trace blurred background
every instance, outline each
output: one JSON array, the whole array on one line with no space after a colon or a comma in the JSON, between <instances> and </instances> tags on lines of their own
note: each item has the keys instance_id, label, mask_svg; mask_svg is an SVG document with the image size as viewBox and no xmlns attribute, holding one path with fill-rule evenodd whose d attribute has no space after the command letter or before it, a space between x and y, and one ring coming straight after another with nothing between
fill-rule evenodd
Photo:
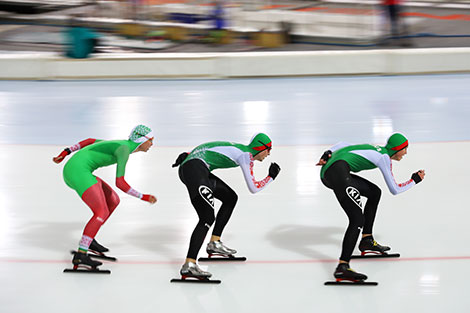
<instances>
[{"instance_id":1,"label":"blurred background","mask_svg":"<svg viewBox=\"0 0 470 313\"><path fill-rule=\"evenodd\" d=\"M304 312L467 312L470 302L462 277L470 276L468 238L467 190L470 168L457 161L470 156L470 1L330 0L266 0L214 1L203 0L41 1L0 0L0 199L0 312L15 312L83 312L83 304L115 313L128 312ZM272 136L275 147L271 158L283 167L281 176L265 191L255 196L249 194L237 169L217 172L240 194L239 205L224 238L250 259L246 264L208 266L223 283L217 287L169 286L169 279L176 277L187 248L188 239L197 218L174 169L170 166L180 152L212 139L245 142L259 130ZM417 169L426 169L426 182L408 193L392 199L378 170L367 175L384 190L376 236L403 254L398 261L357 263L359 268L381 283L377 289L337 289L322 286L332 276L347 219L331 193L322 186L316 162L323 151L338 141L382 143L396 130L410 137L409 157L394 172L399 182ZM65 147L91 136L106 139L125 138L132 126L142 123L151 126L156 132L155 148L147 155L134 156L125 175L140 191L156 192L160 202L152 208L123 194L121 208L100 234L104 245L110 244L120 262L103 265L114 272L107 278L62 275L63 268L70 265L70 248L75 248L89 211L62 181L61 169L50 159ZM114 180L114 166L102 171L110 185ZM266 173L270 161L256 167L257 178ZM451 162L444 160L450 152L459 154Z\"/></svg>"},{"instance_id":2,"label":"blurred background","mask_svg":"<svg viewBox=\"0 0 470 313\"><path fill-rule=\"evenodd\" d=\"M0 51L49 51L58 52L72 58L85 58L94 53L133 52L205 52L343 50L389 48L470 47L470 0L443 1L437 0L425 0L406 1L398 0L328 0L324 1L302 0L242 0L238 1L218 0L74 0L59 1L53 0L9 0L0 2Z\"/></svg>"}]
</instances>

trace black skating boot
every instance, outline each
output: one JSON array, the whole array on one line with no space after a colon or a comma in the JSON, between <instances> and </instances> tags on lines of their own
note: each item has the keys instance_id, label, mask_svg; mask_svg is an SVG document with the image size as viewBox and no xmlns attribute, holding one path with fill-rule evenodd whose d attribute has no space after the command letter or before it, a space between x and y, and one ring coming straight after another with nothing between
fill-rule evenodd
<instances>
[{"instance_id":1,"label":"black skating boot","mask_svg":"<svg viewBox=\"0 0 470 313\"><path fill-rule=\"evenodd\" d=\"M338 282L344 280L346 280L356 282L361 282L367 279L367 276L363 274L355 272L355 271L351 269L348 263L339 263L334 273L334 276Z\"/></svg>"},{"instance_id":2,"label":"black skating boot","mask_svg":"<svg viewBox=\"0 0 470 313\"><path fill-rule=\"evenodd\" d=\"M109 249L105 247L100 244L94 239L90 245L89 250L90 250L98 254L103 254L109 251Z\"/></svg>"},{"instance_id":3,"label":"black skating boot","mask_svg":"<svg viewBox=\"0 0 470 313\"><path fill-rule=\"evenodd\" d=\"M359 244L359 249L361 252L370 251L378 252L382 254L386 253L385 252L390 250L391 248L387 246L383 246L379 244L374 240L372 236L362 238Z\"/></svg>"},{"instance_id":4,"label":"black skating boot","mask_svg":"<svg viewBox=\"0 0 470 313\"><path fill-rule=\"evenodd\" d=\"M72 262L74 266L74 270L78 269L79 267L81 268L94 269L103 264L101 262L93 260L85 253L78 252L74 254L74 256Z\"/></svg>"}]
</instances>

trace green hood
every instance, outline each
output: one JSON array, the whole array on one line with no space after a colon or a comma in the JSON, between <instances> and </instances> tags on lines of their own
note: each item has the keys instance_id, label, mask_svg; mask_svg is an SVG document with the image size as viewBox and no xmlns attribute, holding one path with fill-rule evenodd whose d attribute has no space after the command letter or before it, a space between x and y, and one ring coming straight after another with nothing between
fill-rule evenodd
<instances>
[{"instance_id":1,"label":"green hood","mask_svg":"<svg viewBox=\"0 0 470 313\"><path fill-rule=\"evenodd\" d=\"M250 144L247 146L249 147L251 151L250 152L254 155L258 154L258 153L267 149L271 149L272 148L272 144L271 140L266 134L262 133L258 133L252 138Z\"/></svg>"},{"instance_id":2,"label":"green hood","mask_svg":"<svg viewBox=\"0 0 470 313\"><path fill-rule=\"evenodd\" d=\"M393 155L397 152L407 147L408 147L408 142L407 138L403 135L399 133L395 133L390 136L385 147L387 150L388 155L391 156Z\"/></svg>"}]
</instances>

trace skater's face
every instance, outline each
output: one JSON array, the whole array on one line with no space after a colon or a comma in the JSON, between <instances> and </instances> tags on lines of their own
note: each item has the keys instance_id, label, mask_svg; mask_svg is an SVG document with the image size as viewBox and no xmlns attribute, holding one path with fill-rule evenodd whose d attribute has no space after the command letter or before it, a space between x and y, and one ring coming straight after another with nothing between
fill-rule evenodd
<instances>
[{"instance_id":1,"label":"skater's face","mask_svg":"<svg viewBox=\"0 0 470 313\"><path fill-rule=\"evenodd\" d=\"M268 156L270 155L270 153L271 149L266 149L262 151L255 155L254 160L257 160L261 162Z\"/></svg>"},{"instance_id":2,"label":"skater's face","mask_svg":"<svg viewBox=\"0 0 470 313\"><path fill-rule=\"evenodd\" d=\"M393 160L400 161L403 157L403 156L407 154L407 148L405 148L401 150L394 154L391 158Z\"/></svg>"},{"instance_id":3,"label":"skater's face","mask_svg":"<svg viewBox=\"0 0 470 313\"><path fill-rule=\"evenodd\" d=\"M150 148L151 147L153 146L153 139L155 138L150 138L150 139L143 143L139 146L138 151L140 151L147 152Z\"/></svg>"}]
</instances>

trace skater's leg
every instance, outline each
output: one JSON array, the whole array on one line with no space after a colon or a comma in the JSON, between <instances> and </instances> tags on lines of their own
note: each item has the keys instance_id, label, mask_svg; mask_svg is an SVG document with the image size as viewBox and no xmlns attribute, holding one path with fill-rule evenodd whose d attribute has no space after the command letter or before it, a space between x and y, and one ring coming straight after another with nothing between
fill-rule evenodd
<instances>
[{"instance_id":1,"label":"skater's leg","mask_svg":"<svg viewBox=\"0 0 470 313\"><path fill-rule=\"evenodd\" d=\"M206 236L208 231L214 222L215 218L214 213L214 208L207 202L205 198L208 194L204 194L204 196L201 195L190 199L199 216L199 220L191 236L190 243L185 263L183 265L180 272L183 278L188 277L196 277L200 279L206 279L212 276L212 274L201 269L200 269L196 263L197 256ZM207 193L208 188L204 185L202 189Z\"/></svg>"},{"instance_id":2,"label":"skater's leg","mask_svg":"<svg viewBox=\"0 0 470 313\"><path fill-rule=\"evenodd\" d=\"M364 217L362 213L362 208L361 195L354 179L351 175L349 165L344 161L336 161L325 173L323 183L329 188L333 190L338 201L348 217L349 223L344 236L341 255L340 262L347 263L349 262L361 230L364 224Z\"/></svg>"},{"instance_id":3,"label":"skater's leg","mask_svg":"<svg viewBox=\"0 0 470 313\"><path fill-rule=\"evenodd\" d=\"M367 279L367 276L361 273L356 272L350 268L349 264L353 251L355 247L362 227L364 223L364 217L359 204L354 200L344 194L344 189L342 192L335 190L335 194L342 207L349 219L349 224L344 236L342 246L342 250L339 263L334 273L335 278L357 281L362 281ZM355 199L360 199L360 195L356 189L355 193L357 192ZM350 190L351 186L350 186L345 190Z\"/></svg>"},{"instance_id":4,"label":"skater's leg","mask_svg":"<svg viewBox=\"0 0 470 313\"><path fill-rule=\"evenodd\" d=\"M214 196L222 202L222 204L217 214L215 223L212 235L211 241L219 240L225 227L229 220L233 212L235 206L238 200L238 197L234 190L232 189L224 182L219 178L211 174L211 180L213 180L215 185Z\"/></svg>"},{"instance_id":5,"label":"skater's leg","mask_svg":"<svg viewBox=\"0 0 470 313\"><path fill-rule=\"evenodd\" d=\"M363 237L371 236L378 206L381 196L381 190L378 186L367 180L363 178L356 175L351 175L355 185L359 191L361 195L367 198L366 206L365 204L364 209L364 220Z\"/></svg>"},{"instance_id":6,"label":"skater's leg","mask_svg":"<svg viewBox=\"0 0 470 313\"><path fill-rule=\"evenodd\" d=\"M342 250L340 258L340 262L349 263L352 254L355 247L362 227L364 223L364 217L361 208L344 193L346 192L342 191L335 191L335 194L341 206L347 215L349 220L348 226L344 235L342 246Z\"/></svg>"},{"instance_id":7,"label":"skater's leg","mask_svg":"<svg viewBox=\"0 0 470 313\"><path fill-rule=\"evenodd\" d=\"M215 221L214 204L214 196L212 183L209 178L210 172L204 163L199 160L191 160L179 167L179 176L181 180L186 186L193 206L198 214L199 220L191 236L189 249L187 255L187 261L195 263L196 261L197 255L203 243L209 229Z\"/></svg>"},{"instance_id":8,"label":"skater's leg","mask_svg":"<svg viewBox=\"0 0 470 313\"><path fill-rule=\"evenodd\" d=\"M105 198L109 214L108 217L109 218L119 204L120 203L120 199L117 193L105 182L98 177L97 176L98 181L100 181Z\"/></svg>"},{"instance_id":9,"label":"skater's leg","mask_svg":"<svg viewBox=\"0 0 470 313\"><path fill-rule=\"evenodd\" d=\"M109 218L115 209L119 204L120 203L120 199L116 192L105 182L98 177L96 177L99 182L101 183L101 187L103 191L105 198L106 203L109 214L107 218L103 223L104 224ZM105 253L109 251L109 249L103 246L96 241L96 239L93 239L92 243L90 245L89 249L96 253L100 254L101 253Z\"/></svg>"},{"instance_id":10,"label":"skater's leg","mask_svg":"<svg viewBox=\"0 0 470 313\"><path fill-rule=\"evenodd\" d=\"M362 195L366 197L367 201L364 210L364 225L361 240L359 244L359 249L363 252L367 250L375 251L383 253L391 249L389 247L380 245L374 240L373 235L373 227L379 202L381 197L381 191L379 187L367 180L361 177L355 175L351 175L355 185Z\"/></svg>"},{"instance_id":11,"label":"skater's leg","mask_svg":"<svg viewBox=\"0 0 470 313\"><path fill-rule=\"evenodd\" d=\"M99 230L102 225L107 219L109 216L109 211L107 205L105 196L103 191L101 182L99 180L97 183L89 188L84 192L82 196L82 200L88 205L93 212L93 216L92 217L87 224L84 230L83 235L80 241L79 247L79 251L83 252L87 251L93 239Z\"/></svg>"},{"instance_id":12,"label":"skater's leg","mask_svg":"<svg viewBox=\"0 0 470 313\"><path fill-rule=\"evenodd\" d=\"M209 255L224 255L226 256L236 254L237 251L226 246L220 241L222 233L232 214L238 199L237 194L224 182L211 173L209 177L214 188L214 197L221 200L222 204L218 212L210 241L207 246L206 251Z\"/></svg>"},{"instance_id":13,"label":"skater's leg","mask_svg":"<svg viewBox=\"0 0 470 313\"><path fill-rule=\"evenodd\" d=\"M208 204L202 197L194 197L191 201L199 216L199 220L191 236L189 250L188 248L187 259L195 262L199 251L203 243L208 231L214 222L215 220L214 211L213 207Z\"/></svg>"},{"instance_id":14,"label":"skater's leg","mask_svg":"<svg viewBox=\"0 0 470 313\"><path fill-rule=\"evenodd\" d=\"M350 173L349 165L344 161L337 161L331 165L329 169L325 173L324 177L322 181L327 187L333 190L338 201L347 215L349 220L349 224L344 236L339 263L333 275L338 279L355 280L363 280L368 279L366 275L354 271L350 268L349 263L353 251L360 233L360 231L364 224L364 217L362 213L362 209L361 194L357 182Z\"/></svg>"}]
</instances>

